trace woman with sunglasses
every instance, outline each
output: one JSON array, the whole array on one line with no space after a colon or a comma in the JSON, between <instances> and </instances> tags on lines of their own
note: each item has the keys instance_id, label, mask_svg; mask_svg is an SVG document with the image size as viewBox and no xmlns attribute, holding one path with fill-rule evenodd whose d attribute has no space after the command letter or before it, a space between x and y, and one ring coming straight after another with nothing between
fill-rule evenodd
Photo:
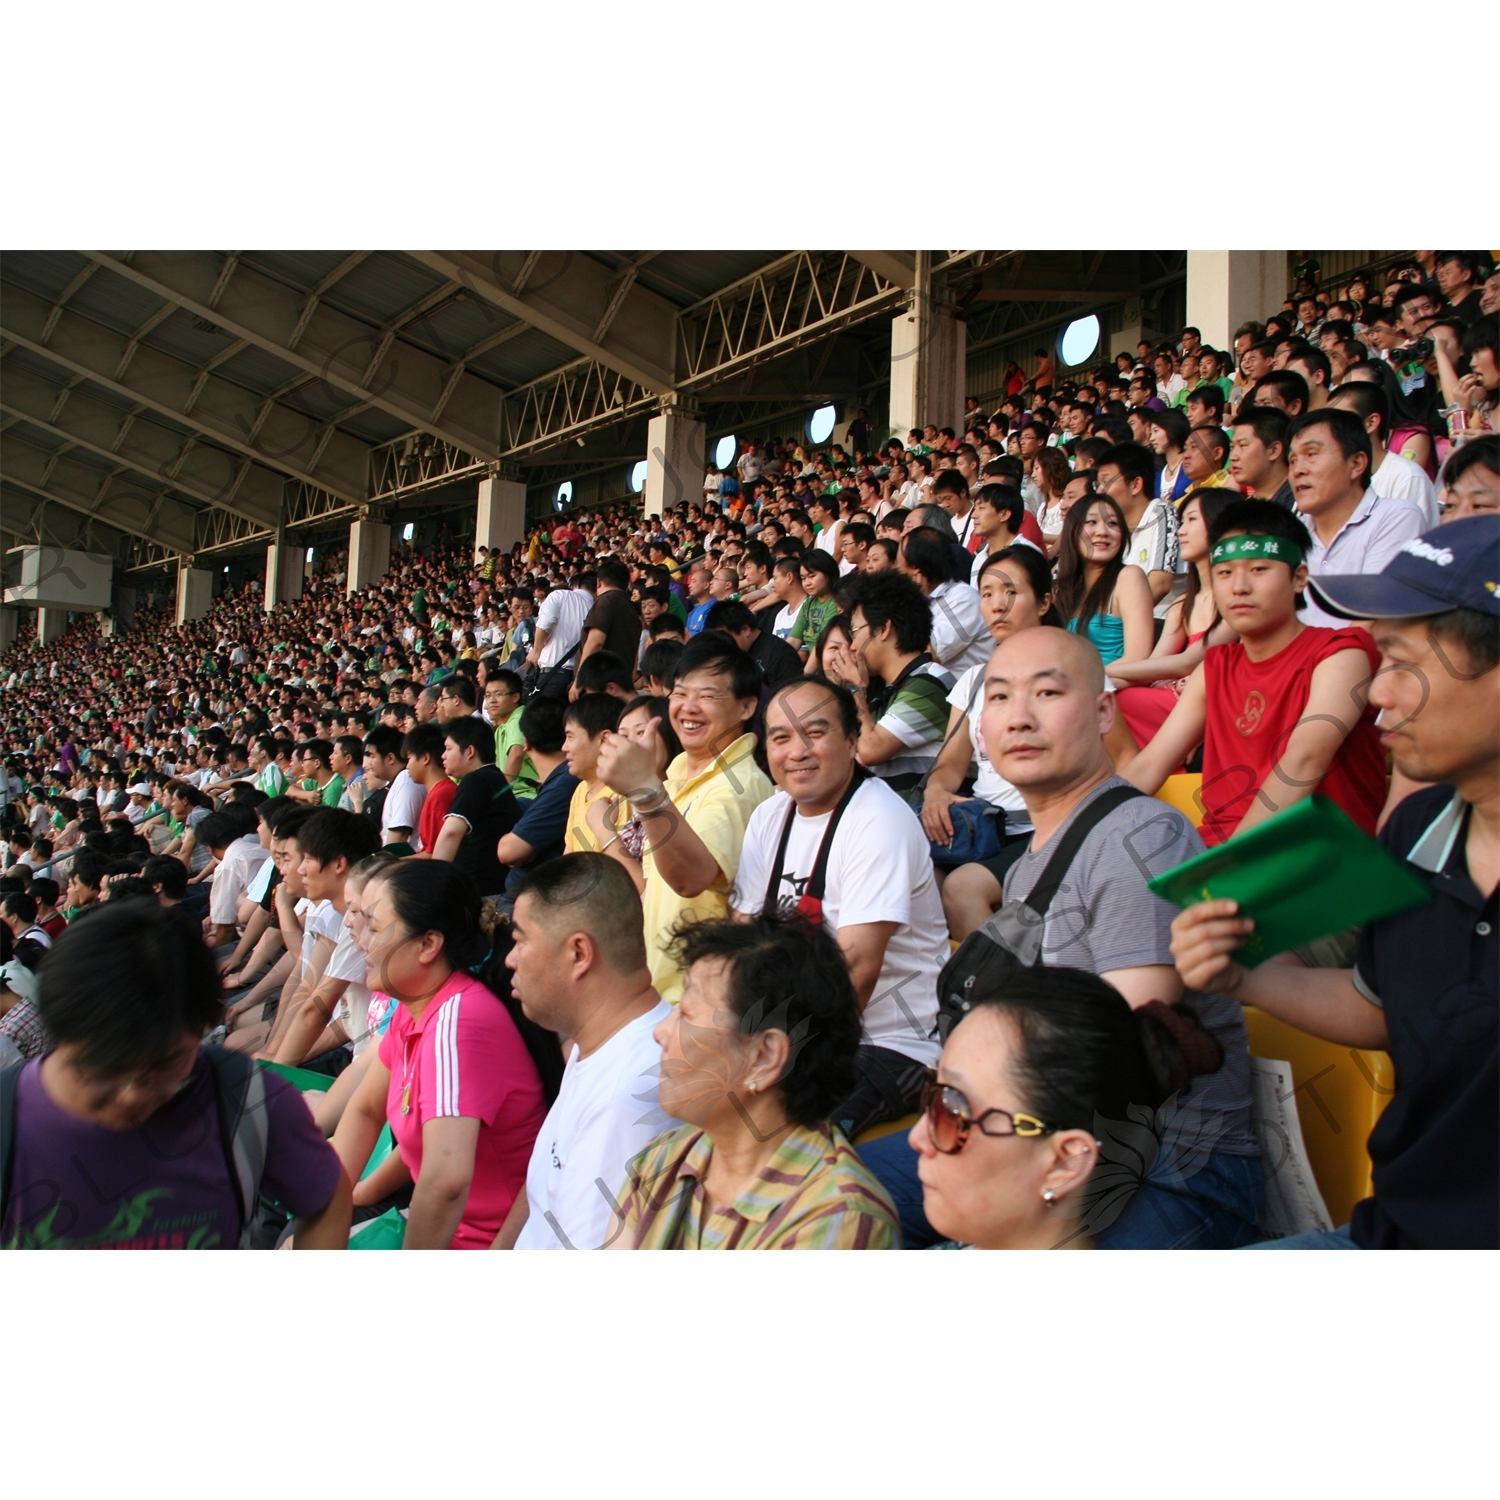
<instances>
[{"instance_id":1,"label":"woman with sunglasses","mask_svg":"<svg viewBox=\"0 0 1500 1500\"><path fill-rule=\"evenodd\" d=\"M990 1249L1090 1248L1125 1209L1157 1151L1157 1111L1196 1076L1219 1068L1222 1052L1188 1007L1155 1001L1134 1010L1110 984L1080 969L1021 967L1003 989L982 994L950 1034L909 1143L918 1154L925 1218L936 1233L961 1244Z\"/></svg>"}]
</instances>

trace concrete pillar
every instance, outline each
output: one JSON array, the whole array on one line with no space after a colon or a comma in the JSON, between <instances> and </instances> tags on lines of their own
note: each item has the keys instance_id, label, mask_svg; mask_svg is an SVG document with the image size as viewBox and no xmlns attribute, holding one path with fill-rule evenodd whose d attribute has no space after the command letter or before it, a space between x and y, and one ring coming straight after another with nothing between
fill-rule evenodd
<instances>
[{"instance_id":1,"label":"concrete pillar","mask_svg":"<svg viewBox=\"0 0 1500 1500\"><path fill-rule=\"evenodd\" d=\"M103 638L111 637L118 633L120 627L116 617L108 612L100 613L99 622L99 635Z\"/></svg>"},{"instance_id":2,"label":"concrete pillar","mask_svg":"<svg viewBox=\"0 0 1500 1500\"><path fill-rule=\"evenodd\" d=\"M1235 329L1245 321L1261 321L1279 310L1287 288L1287 260L1285 251L1188 251L1186 299L1186 323L1199 329L1204 343L1218 349L1228 349Z\"/></svg>"},{"instance_id":3,"label":"concrete pillar","mask_svg":"<svg viewBox=\"0 0 1500 1500\"><path fill-rule=\"evenodd\" d=\"M706 467L706 441L704 424L695 413L672 406L651 418L648 427L646 483L643 494L645 515L658 517L679 507L702 499Z\"/></svg>"},{"instance_id":4,"label":"concrete pillar","mask_svg":"<svg viewBox=\"0 0 1500 1500\"><path fill-rule=\"evenodd\" d=\"M289 541L281 544L272 543L267 548L265 602L265 608L268 613L280 602L294 602L302 597L305 578L305 549Z\"/></svg>"},{"instance_id":5,"label":"concrete pillar","mask_svg":"<svg viewBox=\"0 0 1500 1500\"><path fill-rule=\"evenodd\" d=\"M37 614L37 638L42 645L49 644L56 640L64 633L67 623L67 610L62 608L39 608Z\"/></svg>"},{"instance_id":6,"label":"concrete pillar","mask_svg":"<svg viewBox=\"0 0 1500 1500\"><path fill-rule=\"evenodd\" d=\"M14 645L18 631L18 611L13 608L0 608L0 655L9 650Z\"/></svg>"},{"instance_id":7,"label":"concrete pillar","mask_svg":"<svg viewBox=\"0 0 1500 1500\"><path fill-rule=\"evenodd\" d=\"M905 442L910 430L931 424L961 432L966 386L966 325L955 317L951 308L933 302L929 273L931 252L917 252L917 282L908 307L891 321L890 434Z\"/></svg>"},{"instance_id":8,"label":"concrete pillar","mask_svg":"<svg viewBox=\"0 0 1500 1500\"><path fill-rule=\"evenodd\" d=\"M490 475L480 481L478 487L475 541L475 556L480 546L507 554L525 536L526 485L522 482Z\"/></svg>"},{"instance_id":9,"label":"concrete pillar","mask_svg":"<svg viewBox=\"0 0 1500 1500\"><path fill-rule=\"evenodd\" d=\"M117 584L114 588L112 606L112 616L121 631L133 628L137 603L137 589L122 587Z\"/></svg>"},{"instance_id":10,"label":"concrete pillar","mask_svg":"<svg viewBox=\"0 0 1500 1500\"><path fill-rule=\"evenodd\" d=\"M213 576L210 570L180 566L177 575L176 608L176 623L180 625L199 619L206 613L212 601Z\"/></svg>"},{"instance_id":11,"label":"concrete pillar","mask_svg":"<svg viewBox=\"0 0 1500 1500\"><path fill-rule=\"evenodd\" d=\"M354 522L350 525L346 594L363 592L381 579L390 568L390 527L386 524L363 519Z\"/></svg>"}]
</instances>

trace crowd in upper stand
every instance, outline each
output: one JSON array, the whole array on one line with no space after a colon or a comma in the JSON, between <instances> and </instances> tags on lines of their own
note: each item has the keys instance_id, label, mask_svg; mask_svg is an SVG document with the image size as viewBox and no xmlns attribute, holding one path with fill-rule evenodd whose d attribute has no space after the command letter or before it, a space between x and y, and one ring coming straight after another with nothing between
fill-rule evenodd
<instances>
[{"instance_id":1,"label":"crowd in upper stand","mask_svg":"<svg viewBox=\"0 0 1500 1500\"><path fill-rule=\"evenodd\" d=\"M1397 1089L1370 1142L1376 1188L1347 1225L1275 1242L1351 1247L1497 1244L1495 926L1500 860L1498 278L1486 253L1425 252L1383 276L1326 288L1304 254L1287 304L1211 349L1193 327L1065 375L1044 350L953 425L882 434L860 410L826 449L793 439L742 442L725 470L705 464L702 498L656 518L630 500L553 515L504 552L444 537L398 548L383 579L350 592L342 553L320 551L300 598L266 611L260 579L227 589L187 625L147 606L110 635L81 615L50 645L25 636L0 661L4 873L0 875L0 1143L6 1155L0 1239L6 1246L810 1247L1232 1247L1263 1241L1266 1190L1243 1005L1348 1046L1389 1050ZM1400 861L1431 899L1252 967L1235 960L1249 928L1221 902L1174 907L1146 883L1317 793ZM1197 817L1179 811L1169 786L1195 787Z\"/></svg>"}]
</instances>

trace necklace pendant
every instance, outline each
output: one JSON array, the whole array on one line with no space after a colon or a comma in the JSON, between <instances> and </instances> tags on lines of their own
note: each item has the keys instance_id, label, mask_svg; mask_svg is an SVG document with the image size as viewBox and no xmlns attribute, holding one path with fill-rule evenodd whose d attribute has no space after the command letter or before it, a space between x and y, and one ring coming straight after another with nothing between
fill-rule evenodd
<instances>
[{"instance_id":1,"label":"necklace pendant","mask_svg":"<svg viewBox=\"0 0 1500 1500\"><path fill-rule=\"evenodd\" d=\"M408 1115L410 1111L410 1101L411 1089L409 1084L403 1088L402 1093L400 1111L403 1116Z\"/></svg>"}]
</instances>

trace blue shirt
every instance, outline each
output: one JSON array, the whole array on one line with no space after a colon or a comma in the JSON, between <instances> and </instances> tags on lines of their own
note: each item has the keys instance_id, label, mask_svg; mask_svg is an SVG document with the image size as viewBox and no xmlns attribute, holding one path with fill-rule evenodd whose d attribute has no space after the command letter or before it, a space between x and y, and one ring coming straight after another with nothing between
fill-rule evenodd
<instances>
[{"instance_id":1,"label":"blue shirt","mask_svg":"<svg viewBox=\"0 0 1500 1500\"><path fill-rule=\"evenodd\" d=\"M704 623L707 613L717 601L709 597L690 611L687 618L685 630L689 638L694 637L704 629Z\"/></svg>"},{"instance_id":2,"label":"blue shirt","mask_svg":"<svg viewBox=\"0 0 1500 1500\"><path fill-rule=\"evenodd\" d=\"M566 764L560 764L542 783L534 799L526 805L527 809L510 831L537 852L528 866L512 869L506 881L506 891L514 891L528 870L564 853L564 840L572 795L580 781L567 770Z\"/></svg>"}]
</instances>

